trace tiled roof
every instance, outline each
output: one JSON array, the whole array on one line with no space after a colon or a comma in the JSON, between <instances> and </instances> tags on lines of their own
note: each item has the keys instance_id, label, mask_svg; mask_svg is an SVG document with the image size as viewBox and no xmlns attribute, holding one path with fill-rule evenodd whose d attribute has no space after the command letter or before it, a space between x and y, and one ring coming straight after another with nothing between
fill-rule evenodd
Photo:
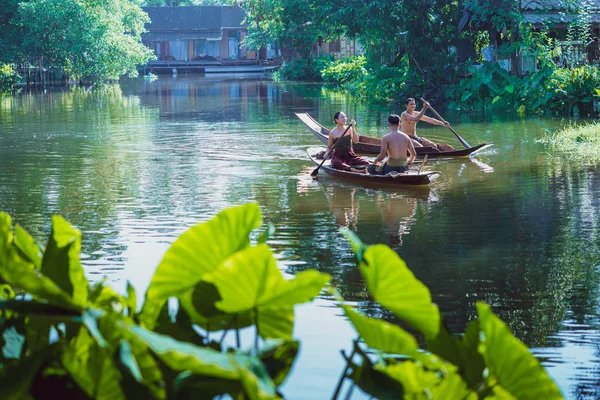
<instances>
[{"instance_id":1,"label":"tiled roof","mask_svg":"<svg viewBox=\"0 0 600 400\"><path fill-rule=\"evenodd\" d=\"M148 13L151 22L145 26L150 32L163 31L220 31L222 27L233 28L241 28L245 13L241 8L229 6L193 6L171 7L166 6L162 7L142 7L143 10Z\"/></svg>"},{"instance_id":2,"label":"tiled roof","mask_svg":"<svg viewBox=\"0 0 600 400\"><path fill-rule=\"evenodd\" d=\"M541 12L564 11L565 9L565 0L521 0L520 3L521 10L528 12ZM592 9L600 13L600 0L589 0Z\"/></svg>"}]
</instances>

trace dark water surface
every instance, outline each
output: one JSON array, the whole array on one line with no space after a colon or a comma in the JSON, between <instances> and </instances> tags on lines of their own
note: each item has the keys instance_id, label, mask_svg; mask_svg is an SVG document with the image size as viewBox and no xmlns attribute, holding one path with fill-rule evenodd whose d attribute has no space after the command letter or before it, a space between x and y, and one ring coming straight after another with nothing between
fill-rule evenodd
<instances>
[{"instance_id":1,"label":"dark water surface","mask_svg":"<svg viewBox=\"0 0 600 400\"><path fill-rule=\"evenodd\" d=\"M472 159L428 161L427 167L443 174L428 190L381 190L344 184L325 178L314 181L305 149L319 143L292 113L308 112L329 127L333 113L341 109L357 120L360 133L381 137L389 113L403 111L401 106L372 105L325 90L316 85L277 84L266 80L227 76L130 81L104 91L67 90L0 98L0 209L7 212L44 244L50 229L50 216L58 213L83 230L82 260L91 281L106 276L114 287L121 290L129 279L142 295L164 252L177 236L197 222L207 220L225 207L250 201L259 202L265 219L278 228L268 244L277 252L281 269L290 274L312 267L331 274L342 295L373 314L381 314L367 298L365 286L354 264L351 248L337 229L346 225L367 243L386 243L398 252L418 277L427 284L454 332L461 332L475 315L474 302L486 301L543 362L567 398L596 399L600 394L600 323L598 315L600 248L600 173L550 152L538 141L546 129L557 130L569 121L544 117L521 119L508 115L467 115L440 110L469 143L496 142L495 146ZM303 342L300 357L283 391L288 399L329 399L344 364L338 350L349 348L355 333L328 299L320 299L297 308L296 336ZM461 146L448 129L420 124L419 135Z\"/></svg>"}]
</instances>

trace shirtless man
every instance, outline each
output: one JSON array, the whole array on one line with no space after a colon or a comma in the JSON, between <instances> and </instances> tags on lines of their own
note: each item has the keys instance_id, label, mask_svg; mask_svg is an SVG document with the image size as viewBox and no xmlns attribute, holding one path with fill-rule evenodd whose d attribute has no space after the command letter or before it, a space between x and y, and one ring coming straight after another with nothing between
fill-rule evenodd
<instances>
[{"instance_id":1,"label":"shirtless man","mask_svg":"<svg viewBox=\"0 0 600 400\"><path fill-rule=\"evenodd\" d=\"M424 113L430 107L429 103L425 101L423 107L420 112L416 113L416 103L414 98L408 98L406 102L406 111L401 114L401 131L407 134L413 141L415 147L429 146L440 151L450 151L455 149L447 144L435 144L427 139L418 137L416 134L416 123L421 120L436 125L443 125L449 128L450 124L446 121L442 121L425 116Z\"/></svg>"},{"instance_id":2,"label":"shirtless man","mask_svg":"<svg viewBox=\"0 0 600 400\"><path fill-rule=\"evenodd\" d=\"M408 171L408 165L412 164L416 156L416 152L414 148L413 142L408 135L399 131L400 119L399 115L391 114L388 119L389 133L382 138L381 151L374 161L374 165L370 166L369 171L372 174L376 174L383 175L392 172L403 173ZM388 157L387 162L382 167L377 165L381 161L386 157ZM408 151L409 157L406 156Z\"/></svg>"}]
</instances>

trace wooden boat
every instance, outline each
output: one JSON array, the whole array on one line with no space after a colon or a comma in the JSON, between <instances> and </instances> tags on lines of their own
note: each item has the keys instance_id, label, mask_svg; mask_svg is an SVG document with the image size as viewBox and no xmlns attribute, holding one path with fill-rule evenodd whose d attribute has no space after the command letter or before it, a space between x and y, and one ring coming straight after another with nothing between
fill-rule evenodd
<instances>
[{"instance_id":1,"label":"wooden boat","mask_svg":"<svg viewBox=\"0 0 600 400\"><path fill-rule=\"evenodd\" d=\"M421 157L427 154L429 158L448 158L467 157L493 145L493 143L484 143L472 147L458 150L446 151L440 151L431 147L416 147L417 156ZM354 151L359 154L374 155L379 154L381 146L381 139L367 136L359 135L359 142L353 144ZM322 126L307 113L296 113L296 115L313 133L320 140L326 145L328 141L329 129Z\"/></svg>"},{"instance_id":2,"label":"wooden boat","mask_svg":"<svg viewBox=\"0 0 600 400\"><path fill-rule=\"evenodd\" d=\"M415 170L410 170L404 173L381 175L372 175L365 173L354 172L336 169L331 164L330 160L326 160L319 170L319 173L324 173L330 176L354 183L359 183L368 186L388 186L417 185L428 185L440 176L440 172L432 171L419 173ZM316 157L326 149L322 147L312 147L306 150L310 159L317 166L321 164L323 160Z\"/></svg>"}]
</instances>

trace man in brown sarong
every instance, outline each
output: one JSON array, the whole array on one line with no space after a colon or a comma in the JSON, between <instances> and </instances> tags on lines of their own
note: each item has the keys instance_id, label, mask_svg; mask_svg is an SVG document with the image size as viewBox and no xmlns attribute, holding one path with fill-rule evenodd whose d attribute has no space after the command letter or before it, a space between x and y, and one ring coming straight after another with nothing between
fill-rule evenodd
<instances>
[{"instance_id":1,"label":"man in brown sarong","mask_svg":"<svg viewBox=\"0 0 600 400\"><path fill-rule=\"evenodd\" d=\"M440 143L436 144L427 139L416 136L416 125L418 121L424 121L436 125L449 127L451 125L446 121L441 121L424 115L424 111L429 107L429 102L424 102L424 107L420 112L416 112L416 103L414 98L408 98L406 102L406 110L401 115L401 131L407 134L413 141L414 146L417 147L429 146L440 151L451 151L455 149L452 146Z\"/></svg>"}]
</instances>

